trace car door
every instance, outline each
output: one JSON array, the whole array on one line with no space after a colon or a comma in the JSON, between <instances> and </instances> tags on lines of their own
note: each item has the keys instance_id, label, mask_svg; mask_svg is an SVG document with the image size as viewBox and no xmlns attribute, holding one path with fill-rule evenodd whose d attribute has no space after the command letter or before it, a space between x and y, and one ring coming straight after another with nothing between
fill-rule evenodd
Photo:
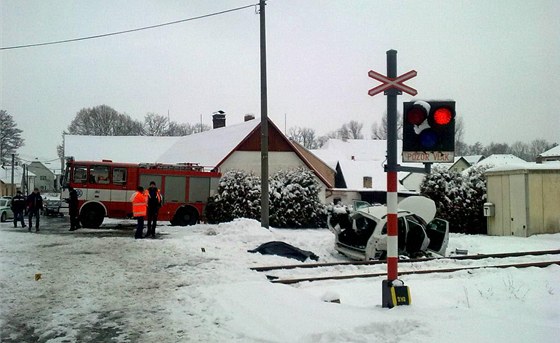
<instances>
[{"instance_id":1,"label":"car door","mask_svg":"<svg viewBox=\"0 0 560 343\"><path fill-rule=\"evenodd\" d=\"M426 225L426 232L431 241L428 246L428 250L429 250L440 255L445 256L445 252L447 248L449 240L449 222L442 219L436 218Z\"/></svg>"}]
</instances>

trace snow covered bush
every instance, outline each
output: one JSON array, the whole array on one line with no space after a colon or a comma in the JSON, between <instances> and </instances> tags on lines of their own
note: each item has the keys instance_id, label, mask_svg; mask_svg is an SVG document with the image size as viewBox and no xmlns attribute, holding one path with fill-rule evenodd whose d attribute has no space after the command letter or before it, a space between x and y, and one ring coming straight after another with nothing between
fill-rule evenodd
<instances>
[{"instance_id":1,"label":"snow covered bush","mask_svg":"<svg viewBox=\"0 0 560 343\"><path fill-rule=\"evenodd\" d=\"M260 177L253 175L241 170L230 170L225 173L220 180L216 195L210 197L205 210L207 221L210 223L218 223L231 221L236 218L241 218L260 219L260 204L261 190Z\"/></svg>"},{"instance_id":2,"label":"snow covered bush","mask_svg":"<svg viewBox=\"0 0 560 343\"><path fill-rule=\"evenodd\" d=\"M486 220L483 214L483 205L486 200L486 182L484 178L483 173L486 168L480 167L476 167L472 168L464 174L449 170L443 167L434 167L429 175L427 175L420 187L421 194L435 201L437 209L437 216L450 222L450 232L476 234L486 234Z\"/></svg>"},{"instance_id":3,"label":"snow covered bush","mask_svg":"<svg viewBox=\"0 0 560 343\"><path fill-rule=\"evenodd\" d=\"M326 213L324 205L319 201L319 186L312 173L303 168L287 171L281 171L273 175L269 181L269 222L272 227L293 228L304 228L326 227ZM217 194L209 199L205 212L208 223L227 222L237 218L247 218L260 220L261 204L261 185L260 178L244 171L236 170L226 172L220 180Z\"/></svg>"},{"instance_id":4,"label":"snow covered bush","mask_svg":"<svg viewBox=\"0 0 560 343\"><path fill-rule=\"evenodd\" d=\"M323 227L326 223L326 212L325 207L320 201L318 196L319 192L319 185L312 172L304 168L299 168L291 170L277 172L270 180L269 185L270 208L269 213L270 224L275 227L290 228L308 228Z\"/></svg>"}]
</instances>

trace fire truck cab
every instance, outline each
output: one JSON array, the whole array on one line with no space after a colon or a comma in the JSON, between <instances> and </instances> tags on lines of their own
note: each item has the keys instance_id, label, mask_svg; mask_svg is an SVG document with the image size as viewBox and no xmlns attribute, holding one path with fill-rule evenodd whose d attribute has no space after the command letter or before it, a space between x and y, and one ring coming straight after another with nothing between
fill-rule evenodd
<instances>
[{"instance_id":1,"label":"fire truck cab","mask_svg":"<svg viewBox=\"0 0 560 343\"><path fill-rule=\"evenodd\" d=\"M79 212L79 218L83 227L96 228L103 224L104 217L115 218L132 218L132 206L130 198L139 185L147 189L151 181L155 182L163 197L163 204L159 211L158 220L165 221L170 221L172 225L186 226L196 224L201 218L209 196L216 192L221 174L216 168L204 167L192 163L170 164L147 164L119 163L107 160L99 161L75 161L69 157L66 166L62 198L66 199L69 195L67 187L72 186L78 192Z\"/></svg>"}]
</instances>

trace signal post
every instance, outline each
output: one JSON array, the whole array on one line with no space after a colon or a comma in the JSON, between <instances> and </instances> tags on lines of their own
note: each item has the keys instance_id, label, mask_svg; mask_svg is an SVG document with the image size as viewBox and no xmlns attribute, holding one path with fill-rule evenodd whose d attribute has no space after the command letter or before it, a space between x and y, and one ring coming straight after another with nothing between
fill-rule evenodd
<instances>
[{"instance_id":1,"label":"signal post","mask_svg":"<svg viewBox=\"0 0 560 343\"><path fill-rule=\"evenodd\" d=\"M387 96L387 162L385 169L387 176L387 279L382 281L382 307L391 308L395 306L410 304L410 295L408 287L398 278L398 217L397 171L429 173L432 162L453 162L454 145L455 101L418 101L411 103L405 103L403 118L403 162L425 162L425 168L404 167L397 164L397 96L405 92L415 97L418 91L402 83L418 75L414 69L397 77L397 50L388 50L387 55L387 77L374 71L369 71L367 75L383 84L369 90L368 95L373 96L382 92Z\"/></svg>"}]
</instances>

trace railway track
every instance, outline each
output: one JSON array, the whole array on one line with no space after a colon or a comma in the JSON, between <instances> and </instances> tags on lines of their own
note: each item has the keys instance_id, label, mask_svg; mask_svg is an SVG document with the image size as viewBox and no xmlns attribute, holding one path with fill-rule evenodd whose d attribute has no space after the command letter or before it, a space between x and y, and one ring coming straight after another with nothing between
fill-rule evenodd
<instances>
[{"instance_id":1,"label":"railway track","mask_svg":"<svg viewBox=\"0 0 560 343\"><path fill-rule=\"evenodd\" d=\"M535 251L508 253L465 255L445 257L431 258L407 259L399 260L399 264L409 264L416 263L423 264L430 261L454 261L469 260L500 259L531 256L560 255L560 250L542 250L540 251ZM450 268L430 268L400 271L398 275L440 273L447 273L465 270L471 270L489 268L511 268L546 267L553 264L560 265L560 259L545 261L512 263L471 266L462 266ZM351 261L339 262L317 263L266 266L254 267L250 270L261 272L296 269L321 269L326 267L367 266L384 265L386 261L373 260L375 261ZM378 277L385 276L387 272L375 272L373 273L361 273L313 276L297 277L290 276L286 277L271 275L266 276L274 283L293 284L306 281L341 280L345 279Z\"/></svg>"}]
</instances>

